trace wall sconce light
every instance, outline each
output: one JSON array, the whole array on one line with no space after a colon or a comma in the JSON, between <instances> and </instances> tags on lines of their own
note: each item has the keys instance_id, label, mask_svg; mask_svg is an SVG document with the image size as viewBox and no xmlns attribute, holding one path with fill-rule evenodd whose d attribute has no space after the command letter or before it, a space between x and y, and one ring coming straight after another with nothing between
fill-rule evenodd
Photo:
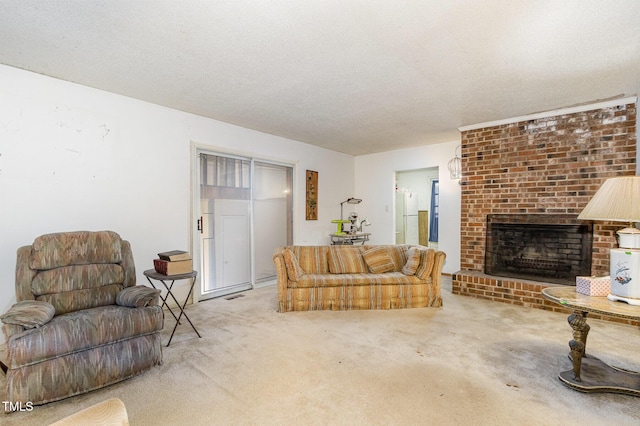
<instances>
[{"instance_id":1,"label":"wall sconce light","mask_svg":"<svg viewBox=\"0 0 640 426\"><path fill-rule=\"evenodd\" d=\"M458 153L458 149L461 149L461 145L457 145L455 152L455 157L448 162L448 169L450 173L450 178L460 180L462 176L461 163L461 159Z\"/></svg>"}]
</instances>

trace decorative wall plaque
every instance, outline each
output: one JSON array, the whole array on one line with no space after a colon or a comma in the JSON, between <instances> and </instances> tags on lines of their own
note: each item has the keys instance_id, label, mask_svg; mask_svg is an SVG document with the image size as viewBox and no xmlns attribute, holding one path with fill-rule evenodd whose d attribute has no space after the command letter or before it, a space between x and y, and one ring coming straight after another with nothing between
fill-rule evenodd
<instances>
[{"instance_id":1,"label":"decorative wall plaque","mask_svg":"<svg viewBox=\"0 0 640 426\"><path fill-rule=\"evenodd\" d=\"M306 170L306 220L318 220L318 212L317 208L318 198L318 172L314 171Z\"/></svg>"}]
</instances>

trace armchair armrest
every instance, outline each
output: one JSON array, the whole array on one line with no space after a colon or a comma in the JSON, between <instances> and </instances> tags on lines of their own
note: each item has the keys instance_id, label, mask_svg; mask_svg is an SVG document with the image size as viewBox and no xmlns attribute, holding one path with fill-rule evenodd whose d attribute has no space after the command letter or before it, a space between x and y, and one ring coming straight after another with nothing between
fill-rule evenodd
<instances>
[{"instance_id":1,"label":"armchair armrest","mask_svg":"<svg viewBox=\"0 0 640 426\"><path fill-rule=\"evenodd\" d=\"M7 312L0 316L0 320L5 324L10 324L20 326L26 329L35 328L39 327L49 322L55 314L55 308L49 303L44 301L26 300L17 303L11 306Z\"/></svg>"},{"instance_id":2,"label":"armchair armrest","mask_svg":"<svg viewBox=\"0 0 640 426\"><path fill-rule=\"evenodd\" d=\"M122 306L136 308L157 305L159 296L161 292L160 290L151 288L143 285L135 285L137 286L126 287L117 294L116 299L116 304Z\"/></svg>"}]
</instances>

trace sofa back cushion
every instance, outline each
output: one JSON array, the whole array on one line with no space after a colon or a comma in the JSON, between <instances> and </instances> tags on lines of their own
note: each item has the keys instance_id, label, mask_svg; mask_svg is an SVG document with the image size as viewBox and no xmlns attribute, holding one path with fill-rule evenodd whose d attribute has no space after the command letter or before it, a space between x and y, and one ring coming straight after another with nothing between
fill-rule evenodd
<instances>
[{"instance_id":1,"label":"sofa back cushion","mask_svg":"<svg viewBox=\"0 0 640 426\"><path fill-rule=\"evenodd\" d=\"M47 294L36 297L36 300L47 302L54 306L56 315L102 306L112 305L115 304L117 295L124 287L118 284L113 284L90 289L77 290L69 292Z\"/></svg>"},{"instance_id":2,"label":"sofa back cushion","mask_svg":"<svg viewBox=\"0 0 640 426\"><path fill-rule=\"evenodd\" d=\"M392 270L388 272L401 272L407 263L407 251L415 246L407 244L400 245L344 246L339 245L331 246L288 246L281 249L290 251L298 262L298 271L307 274L320 274L335 273L339 274L354 273L368 273L373 271L365 260L366 257L385 252L388 256L379 264L386 273L387 271L389 257L393 266ZM415 248L420 252L420 262L414 274L422 279L428 277L433 266L435 250L420 246ZM289 270L291 265L285 265L289 276ZM375 250L366 256L365 253ZM298 274L293 274L299 278Z\"/></svg>"},{"instance_id":3,"label":"sofa back cushion","mask_svg":"<svg viewBox=\"0 0 640 426\"><path fill-rule=\"evenodd\" d=\"M370 272L362 256L364 250L364 246L343 246L337 245L335 246L330 246L328 259L329 271L334 274L343 274L366 273Z\"/></svg>"},{"instance_id":4,"label":"sofa back cushion","mask_svg":"<svg viewBox=\"0 0 640 426\"><path fill-rule=\"evenodd\" d=\"M110 263L122 263L122 242L120 237L117 233L110 231L93 232L89 231L79 231L77 232L68 232L47 234L36 238L32 246L29 267L36 270L46 270L64 266L73 265Z\"/></svg>"},{"instance_id":5,"label":"sofa back cushion","mask_svg":"<svg viewBox=\"0 0 640 426\"><path fill-rule=\"evenodd\" d=\"M116 233L111 231L77 231L42 235L34 240L28 259L29 269L33 271L29 285L32 296L37 300L48 302L54 306L57 315L64 313L100 306L115 304L116 294L125 287L135 283L135 271L132 262L129 245Z\"/></svg>"},{"instance_id":6,"label":"sofa back cushion","mask_svg":"<svg viewBox=\"0 0 640 426\"><path fill-rule=\"evenodd\" d=\"M290 249L294 254L298 261L300 267L306 274L322 274L329 273L327 259L329 246L289 246L284 249Z\"/></svg>"},{"instance_id":7,"label":"sofa back cushion","mask_svg":"<svg viewBox=\"0 0 640 426\"><path fill-rule=\"evenodd\" d=\"M86 289L90 289L113 284L123 284L124 278L124 272L122 267L118 264L92 264L88 265L78 265L62 267L49 270L41 271L33 278L31 285L32 292L36 297L42 295Z\"/></svg>"},{"instance_id":8,"label":"sofa back cushion","mask_svg":"<svg viewBox=\"0 0 640 426\"><path fill-rule=\"evenodd\" d=\"M64 313L100 306L115 304L117 293L123 289L124 275L124 269L118 264L90 264L88 265L72 265L38 272L31 282L31 290L36 300L45 301L53 305L57 315Z\"/></svg>"}]
</instances>

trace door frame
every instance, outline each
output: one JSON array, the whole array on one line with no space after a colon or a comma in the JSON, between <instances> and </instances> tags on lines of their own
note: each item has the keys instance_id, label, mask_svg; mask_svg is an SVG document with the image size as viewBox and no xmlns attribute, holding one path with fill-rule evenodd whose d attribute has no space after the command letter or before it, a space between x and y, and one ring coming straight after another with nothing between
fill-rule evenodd
<instances>
[{"instance_id":1,"label":"door frame","mask_svg":"<svg viewBox=\"0 0 640 426\"><path fill-rule=\"evenodd\" d=\"M296 198L298 183L298 161L291 161L260 155L253 153L238 151L191 141L190 164L190 220L188 231L194 270L198 271L196 282L193 290L191 303L206 300L210 297L202 297L201 264L202 257L199 232L197 224L200 217L201 208L200 204L199 171L199 153L249 159L252 163L251 184L253 189L253 165L254 161L289 167L293 168L292 177L293 210L292 227L293 242L295 242L298 226L298 203ZM251 219L250 227L251 275L251 285L249 289L265 286L264 284L256 285L253 265L255 256L253 237L253 219ZM253 214L252 201L251 204L251 218Z\"/></svg>"}]
</instances>

